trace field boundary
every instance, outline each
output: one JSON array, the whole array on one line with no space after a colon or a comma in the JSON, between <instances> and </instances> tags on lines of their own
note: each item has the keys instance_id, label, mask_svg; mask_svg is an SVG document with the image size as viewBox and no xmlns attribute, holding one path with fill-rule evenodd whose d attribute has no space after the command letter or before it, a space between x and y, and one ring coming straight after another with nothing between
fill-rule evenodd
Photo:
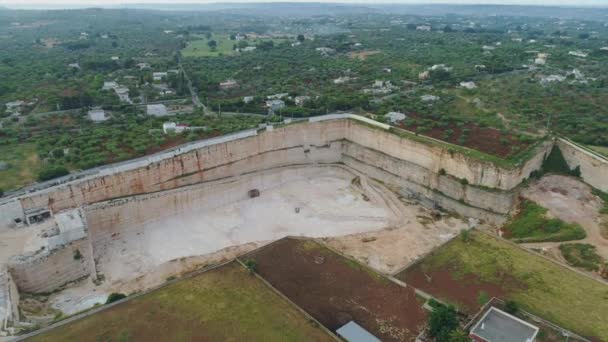
<instances>
[{"instance_id":1,"label":"field boundary","mask_svg":"<svg viewBox=\"0 0 608 342\"><path fill-rule=\"evenodd\" d=\"M336 341L343 341L338 336L322 324L302 308L292 301L286 296L281 292L269 283L268 281L255 271L253 271L252 274L254 276L264 284L264 285L298 311L306 318L310 321L314 322L318 327L325 332ZM241 259L240 261L240 257L236 257L235 261L244 268L247 269L247 267ZM286 238L282 238L266 245L261 246L253 251L252 252L256 251L262 248L266 247L275 242L282 240Z\"/></svg>"},{"instance_id":2,"label":"field boundary","mask_svg":"<svg viewBox=\"0 0 608 342\"><path fill-rule=\"evenodd\" d=\"M155 286L147 290L130 295L125 298L109 304L104 304L98 307L94 307L83 312L68 317L43 328L34 331L24 335L16 336L8 341L12 342L23 341L27 339L50 331L73 322L112 308L115 306L125 303L129 301L162 289L179 281L189 279L213 270L228 265L236 260L232 259L225 262L213 265L196 270L178 278L163 282L162 284Z\"/></svg>"},{"instance_id":3,"label":"field boundary","mask_svg":"<svg viewBox=\"0 0 608 342\"><path fill-rule=\"evenodd\" d=\"M554 264L565 268L587 278L598 282L604 285L608 285L608 281L591 275L587 273L575 268L571 266L560 262L549 257L533 251L514 242L504 238L495 235L489 232L482 230L478 230L478 232L482 233L499 241L505 242L508 244L526 252L534 256L540 257ZM563 242L568 244L568 241Z\"/></svg>"}]
</instances>

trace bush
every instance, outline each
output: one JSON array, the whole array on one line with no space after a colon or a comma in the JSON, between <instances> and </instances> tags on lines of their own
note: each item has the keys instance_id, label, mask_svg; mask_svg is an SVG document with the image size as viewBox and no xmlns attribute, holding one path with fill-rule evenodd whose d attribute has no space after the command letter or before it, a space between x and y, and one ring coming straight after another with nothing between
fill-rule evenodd
<instances>
[{"instance_id":1,"label":"bush","mask_svg":"<svg viewBox=\"0 0 608 342\"><path fill-rule=\"evenodd\" d=\"M468 185L469 183L467 179L466 178L462 178L461 180L460 178L460 183L464 185Z\"/></svg>"},{"instance_id":2,"label":"bush","mask_svg":"<svg viewBox=\"0 0 608 342\"><path fill-rule=\"evenodd\" d=\"M558 246L567 263L573 266L582 268L589 271L598 271L603 260L603 258L596 253L596 247L590 244L574 243L564 244Z\"/></svg>"},{"instance_id":3,"label":"bush","mask_svg":"<svg viewBox=\"0 0 608 342\"><path fill-rule=\"evenodd\" d=\"M118 301L127 297L125 294L119 293L111 293L108 297L106 301L106 304L109 304Z\"/></svg>"},{"instance_id":4,"label":"bush","mask_svg":"<svg viewBox=\"0 0 608 342\"><path fill-rule=\"evenodd\" d=\"M38 181L44 181L63 176L69 174L69 172L64 166L56 165L51 165L44 168L39 172L38 177Z\"/></svg>"},{"instance_id":5,"label":"bush","mask_svg":"<svg viewBox=\"0 0 608 342\"><path fill-rule=\"evenodd\" d=\"M449 341L451 333L459 328L459 325L456 311L454 307L452 306L439 305L433 309L432 313L429 316L429 332L431 336L435 338L436 341Z\"/></svg>"},{"instance_id":6,"label":"bush","mask_svg":"<svg viewBox=\"0 0 608 342\"><path fill-rule=\"evenodd\" d=\"M519 308L518 304L514 301L510 300L507 300L505 304L505 311L510 314L514 315L518 313L519 309Z\"/></svg>"},{"instance_id":7,"label":"bush","mask_svg":"<svg viewBox=\"0 0 608 342\"><path fill-rule=\"evenodd\" d=\"M460 234L461 241L465 242L465 243L470 241L470 234L469 230L463 229Z\"/></svg>"},{"instance_id":8,"label":"bush","mask_svg":"<svg viewBox=\"0 0 608 342\"><path fill-rule=\"evenodd\" d=\"M257 263L255 260L251 259L248 259L244 261L244 263L246 267L251 274L255 273L257 270Z\"/></svg>"},{"instance_id":9,"label":"bush","mask_svg":"<svg viewBox=\"0 0 608 342\"><path fill-rule=\"evenodd\" d=\"M488 294L484 291L480 291L478 294L478 296L477 301L480 306L482 306L486 304L490 301L490 298Z\"/></svg>"},{"instance_id":10,"label":"bush","mask_svg":"<svg viewBox=\"0 0 608 342\"><path fill-rule=\"evenodd\" d=\"M439 175L444 176L447 174L445 169L441 168L439 171Z\"/></svg>"}]
</instances>

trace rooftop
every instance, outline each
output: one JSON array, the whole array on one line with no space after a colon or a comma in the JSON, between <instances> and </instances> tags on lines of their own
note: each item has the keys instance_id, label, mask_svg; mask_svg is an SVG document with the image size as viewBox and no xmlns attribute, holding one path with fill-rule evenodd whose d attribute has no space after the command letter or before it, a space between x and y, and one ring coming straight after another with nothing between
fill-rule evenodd
<instances>
[{"instance_id":1,"label":"rooftop","mask_svg":"<svg viewBox=\"0 0 608 342\"><path fill-rule=\"evenodd\" d=\"M471 336L489 342L529 342L534 341L539 330L538 327L532 325L516 317L494 307L491 307L470 331Z\"/></svg>"},{"instance_id":2,"label":"rooftop","mask_svg":"<svg viewBox=\"0 0 608 342\"><path fill-rule=\"evenodd\" d=\"M347 341L350 342L379 342L382 341L370 333L362 327L353 321L350 322L338 329L336 333Z\"/></svg>"}]
</instances>

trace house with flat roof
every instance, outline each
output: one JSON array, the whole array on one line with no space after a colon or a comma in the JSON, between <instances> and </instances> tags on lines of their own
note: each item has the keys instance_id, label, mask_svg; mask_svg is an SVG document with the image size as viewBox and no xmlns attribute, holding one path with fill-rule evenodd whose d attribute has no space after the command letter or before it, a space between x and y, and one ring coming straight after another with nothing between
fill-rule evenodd
<instances>
[{"instance_id":1,"label":"house with flat roof","mask_svg":"<svg viewBox=\"0 0 608 342\"><path fill-rule=\"evenodd\" d=\"M469 336L473 341L480 342L534 342L539 331L539 328L525 321L492 306L473 327L470 331Z\"/></svg>"},{"instance_id":2,"label":"house with flat roof","mask_svg":"<svg viewBox=\"0 0 608 342\"><path fill-rule=\"evenodd\" d=\"M90 120L94 122L102 122L108 120L109 118L106 114L104 110L99 108L95 108L90 110L89 110L87 114Z\"/></svg>"},{"instance_id":3,"label":"house with flat roof","mask_svg":"<svg viewBox=\"0 0 608 342\"><path fill-rule=\"evenodd\" d=\"M169 115L167 108L164 104L151 104L146 106L146 115L160 117Z\"/></svg>"},{"instance_id":4,"label":"house with flat roof","mask_svg":"<svg viewBox=\"0 0 608 342\"><path fill-rule=\"evenodd\" d=\"M345 325L339 328L336 332L340 337L349 342L381 342L381 340L376 337L369 332L365 329L353 321L350 321Z\"/></svg>"}]
</instances>

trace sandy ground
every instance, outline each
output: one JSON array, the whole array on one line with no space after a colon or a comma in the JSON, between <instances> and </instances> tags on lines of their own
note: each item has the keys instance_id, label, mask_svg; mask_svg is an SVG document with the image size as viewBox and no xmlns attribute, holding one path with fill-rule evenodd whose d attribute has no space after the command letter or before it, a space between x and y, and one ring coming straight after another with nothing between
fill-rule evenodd
<instances>
[{"instance_id":1,"label":"sandy ground","mask_svg":"<svg viewBox=\"0 0 608 342\"><path fill-rule=\"evenodd\" d=\"M356 258L385 273L395 272L456 234L467 225L463 220L445 217L432 220L430 211L417 204L403 202L392 192L382 185L344 167L334 168L322 167L311 175L294 179L262 192L259 197L240 201L209 210L189 212L155 221L142 223L146 228L136 236L121 235L121 239L115 240L98 263L98 269L105 277L105 281L97 286L86 280L52 296L49 301L53 307L67 314L78 312L104 300L110 292L132 293L160 285L173 275L187 273L205 266L223 262L250 251L264 244L288 235L323 238L328 245ZM169 226L172 234L166 234Z\"/></svg>"},{"instance_id":2,"label":"sandy ground","mask_svg":"<svg viewBox=\"0 0 608 342\"><path fill-rule=\"evenodd\" d=\"M327 168L320 168L316 176L296 178L280 186L262 192L259 197L235 202L218 208L199 211L191 211L150 222L143 223L144 229L133 229L133 236L123 233L121 238L113 241L104 255L98 262L98 269L109 282L123 281L144 274L169 261L186 257L209 254L225 248L249 243L275 240L288 235L315 237L326 237L359 233L384 229L395 222L396 216L377 195L351 185L351 180L356 176L339 177L345 173L333 172Z\"/></svg>"},{"instance_id":3,"label":"sandy ground","mask_svg":"<svg viewBox=\"0 0 608 342\"><path fill-rule=\"evenodd\" d=\"M588 243L596 246L597 253L608 261L608 239L605 239L600 233L600 212L602 202L597 196L593 195L591 187L576 178L556 175L551 175L542 178L537 182L533 184L522 193L523 197L527 198L548 209L549 215L570 223L578 223L584 228L587 234L587 239L575 241L582 243ZM554 254L551 250L556 249L561 243L549 243L538 243L524 244L525 247L543 249L550 255Z\"/></svg>"}]
</instances>

